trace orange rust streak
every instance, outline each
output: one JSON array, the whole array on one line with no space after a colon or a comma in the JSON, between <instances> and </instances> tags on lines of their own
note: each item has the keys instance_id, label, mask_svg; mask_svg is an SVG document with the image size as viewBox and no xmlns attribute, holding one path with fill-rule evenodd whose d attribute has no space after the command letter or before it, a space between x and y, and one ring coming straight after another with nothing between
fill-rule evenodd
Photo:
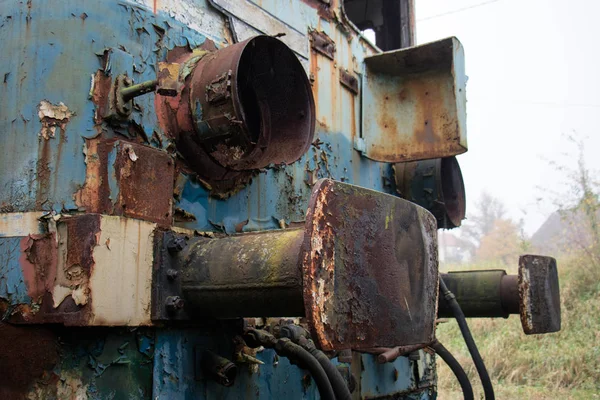
<instances>
[{"instance_id":1,"label":"orange rust streak","mask_svg":"<svg viewBox=\"0 0 600 400\"><path fill-rule=\"evenodd\" d=\"M21 266L25 283L26 283L28 294L34 301L38 301L44 294L44 292L51 292L55 281L57 268L57 247L54 233L45 235L30 235L21 239L20 246L21 255L18 262Z\"/></svg>"}]
</instances>

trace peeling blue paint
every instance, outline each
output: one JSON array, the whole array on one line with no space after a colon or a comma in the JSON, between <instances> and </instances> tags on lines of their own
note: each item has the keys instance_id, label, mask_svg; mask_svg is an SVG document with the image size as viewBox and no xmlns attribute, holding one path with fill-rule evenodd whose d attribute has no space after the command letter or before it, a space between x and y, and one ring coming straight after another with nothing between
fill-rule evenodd
<instances>
[{"instance_id":1,"label":"peeling blue paint","mask_svg":"<svg viewBox=\"0 0 600 400\"><path fill-rule=\"evenodd\" d=\"M21 256L20 245L22 237L12 237L8 238L4 237L0 239L0 298L8 301L10 305L27 304L32 301L28 294L21 267L19 260Z\"/></svg>"}]
</instances>

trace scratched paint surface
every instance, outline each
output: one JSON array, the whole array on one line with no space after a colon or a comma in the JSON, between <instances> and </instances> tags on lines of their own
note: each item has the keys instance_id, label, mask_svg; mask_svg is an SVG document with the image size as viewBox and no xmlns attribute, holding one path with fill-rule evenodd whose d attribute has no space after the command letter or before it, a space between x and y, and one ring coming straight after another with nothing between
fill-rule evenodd
<instances>
[{"instance_id":1,"label":"scratched paint surface","mask_svg":"<svg viewBox=\"0 0 600 400\"><path fill-rule=\"evenodd\" d=\"M166 134L158 129L152 93L137 99L130 122L117 127L95 121L95 107L91 99L93 76L100 68L114 76L125 73L137 82L156 78L155 63L163 60L168 50L178 46L199 47L209 36L219 47L231 41L224 18L204 1L114 1L70 0L55 2L47 1L5 2L0 6L0 32L3 52L12 56L0 58L0 81L4 95L0 112L0 137L3 147L0 163L0 213L39 211L73 212L86 210L74 198L86 183L86 139L113 137L166 150L170 143ZM314 1L295 2L291 8L286 0L262 1L262 6L273 14L284 13L279 19L298 30L308 27L327 33L337 44L334 61L312 51L307 61L317 109L317 140L302 159L292 165L267 168L254 177L251 183L224 200L211 197L208 189L183 172L178 180L180 192L175 197L175 225L193 229L232 232L242 221L243 231L275 229L303 220L311 188L318 178L327 177L390 193L390 165L366 160L353 147L360 134L360 99L339 84L339 68L358 75L364 55L374 51L339 22L340 13L332 20L322 19ZM222 334L204 335L186 330L99 328L56 328L60 359L53 369L36 378L28 393L30 398L150 399L159 398L319 398L313 381L306 378L306 372L275 358L270 350L258 354L264 363L256 373L242 367L236 386L226 389L206 380L194 380L193 346L212 344L228 349ZM30 302L18 260L19 244L24 236L0 238L0 258L1 298L15 304ZM401 358L384 369L395 368L402 379L381 386L382 374L361 376L362 395L375 396L418 390L418 385L431 386L434 379L404 379L416 368L432 370L430 364ZM107 179L112 197L120 192L113 174ZM369 369L375 363L372 356L362 356ZM424 388L418 398L429 398L429 388ZM334 10L339 2L331 1ZM157 349L152 347L156 335Z\"/></svg>"}]
</instances>

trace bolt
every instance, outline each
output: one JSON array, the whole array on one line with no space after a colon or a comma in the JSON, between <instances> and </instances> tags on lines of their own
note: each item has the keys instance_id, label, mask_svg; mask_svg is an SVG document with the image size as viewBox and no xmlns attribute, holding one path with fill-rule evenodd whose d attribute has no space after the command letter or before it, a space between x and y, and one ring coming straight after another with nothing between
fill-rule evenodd
<instances>
[{"instance_id":1,"label":"bolt","mask_svg":"<svg viewBox=\"0 0 600 400\"><path fill-rule=\"evenodd\" d=\"M186 243L185 239L181 237L171 236L167 239L167 248L170 254L174 254L181 251L185 247Z\"/></svg>"},{"instance_id":2,"label":"bolt","mask_svg":"<svg viewBox=\"0 0 600 400\"><path fill-rule=\"evenodd\" d=\"M165 301L165 305L167 309L168 312L172 313L176 312L180 310L184 307L185 303L183 299L178 296L168 296Z\"/></svg>"},{"instance_id":3,"label":"bolt","mask_svg":"<svg viewBox=\"0 0 600 400\"><path fill-rule=\"evenodd\" d=\"M176 279L178 275L178 271L174 269L168 269L166 272L167 278L170 280L174 280Z\"/></svg>"}]
</instances>

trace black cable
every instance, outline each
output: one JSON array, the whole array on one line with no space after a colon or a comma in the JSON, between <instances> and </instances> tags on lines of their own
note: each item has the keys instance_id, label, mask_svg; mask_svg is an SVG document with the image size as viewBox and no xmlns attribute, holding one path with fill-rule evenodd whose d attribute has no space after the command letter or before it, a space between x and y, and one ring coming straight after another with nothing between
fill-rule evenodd
<instances>
[{"instance_id":1,"label":"black cable","mask_svg":"<svg viewBox=\"0 0 600 400\"><path fill-rule=\"evenodd\" d=\"M246 343L251 347L257 347L256 344L269 348L274 348L279 355L284 356L295 362L298 362L301 367L308 370L315 381L318 388L321 399L326 400L336 400L332 386L325 371L317 359L306 350L300 346L294 343L288 338L277 339L268 332L256 329L252 329L246 333Z\"/></svg>"},{"instance_id":2,"label":"black cable","mask_svg":"<svg viewBox=\"0 0 600 400\"><path fill-rule=\"evenodd\" d=\"M325 354L321 350L317 349L312 340L302 337L298 344L308 351L321 365L327 375L332 387L337 400L351 400L352 396L345 380L337 368Z\"/></svg>"},{"instance_id":3,"label":"black cable","mask_svg":"<svg viewBox=\"0 0 600 400\"><path fill-rule=\"evenodd\" d=\"M474 363L482 384L486 400L494 400L495 398L493 387L487 370L470 331L463 312L454 295L447 287L441 276L439 278L440 290L451 309L458 324L470 354Z\"/></svg>"},{"instance_id":4,"label":"black cable","mask_svg":"<svg viewBox=\"0 0 600 400\"><path fill-rule=\"evenodd\" d=\"M463 394L465 400L473 400L474 396L472 387L467 375L464 370L460 364L454 357L437 339L434 343L428 346L435 351L438 356L445 362L452 371L457 379L461 387Z\"/></svg>"}]
</instances>

